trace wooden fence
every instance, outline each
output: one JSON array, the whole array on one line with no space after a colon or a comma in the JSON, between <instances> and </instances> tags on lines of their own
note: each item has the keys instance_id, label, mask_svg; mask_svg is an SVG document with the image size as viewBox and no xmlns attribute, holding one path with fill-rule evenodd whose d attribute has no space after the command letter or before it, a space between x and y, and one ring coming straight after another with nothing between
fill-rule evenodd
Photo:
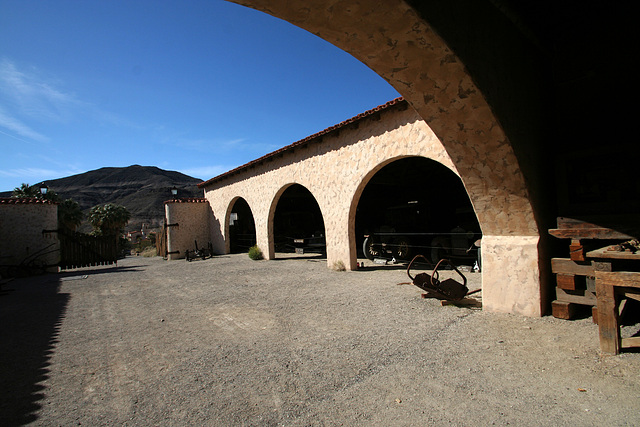
<instances>
[{"instance_id":1,"label":"wooden fence","mask_svg":"<svg viewBox=\"0 0 640 427\"><path fill-rule=\"evenodd\" d=\"M108 265L116 263L118 258L118 249L117 238L113 236L93 236L81 233L77 233L59 232L60 242L61 258L59 267L62 269L68 269L102 265Z\"/></svg>"}]
</instances>

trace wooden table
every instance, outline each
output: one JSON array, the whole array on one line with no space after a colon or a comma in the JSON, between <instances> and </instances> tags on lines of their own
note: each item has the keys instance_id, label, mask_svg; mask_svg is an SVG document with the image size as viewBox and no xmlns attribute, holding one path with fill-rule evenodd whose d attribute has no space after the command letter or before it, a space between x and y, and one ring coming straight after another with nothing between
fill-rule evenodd
<instances>
[{"instance_id":1,"label":"wooden table","mask_svg":"<svg viewBox=\"0 0 640 427\"><path fill-rule=\"evenodd\" d=\"M640 253L623 252L610 250L606 247L586 253L587 258L591 259L595 274L600 347L603 353L619 354L622 348L635 347L640 347L640 337L622 339L620 333L619 305L624 298L632 298L640 301L640 272L636 271L640 268Z\"/></svg>"}]
</instances>

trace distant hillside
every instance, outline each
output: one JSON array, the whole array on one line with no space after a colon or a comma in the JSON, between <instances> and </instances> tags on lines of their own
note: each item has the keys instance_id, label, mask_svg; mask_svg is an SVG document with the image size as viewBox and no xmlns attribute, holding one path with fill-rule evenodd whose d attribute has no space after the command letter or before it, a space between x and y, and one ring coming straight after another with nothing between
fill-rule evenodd
<instances>
[{"instance_id":1,"label":"distant hillside","mask_svg":"<svg viewBox=\"0 0 640 427\"><path fill-rule=\"evenodd\" d=\"M203 191L197 188L197 184L203 180L172 171L163 170L157 167L135 165L121 168L107 167L92 171L59 179L46 181L47 187L59 194L62 200L70 198L76 201L86 213L94 206L109 203L114 203L122 205L128 209L132 216L127 229L132 230L139 229L143 222L150 228L161 226L164 218L164 201L171 199L170 189L175 186L178 190L178 197L203 197ZM84 224L81 230L86 231L90 230L90 226Z\"/></svg>"}]
</instances>

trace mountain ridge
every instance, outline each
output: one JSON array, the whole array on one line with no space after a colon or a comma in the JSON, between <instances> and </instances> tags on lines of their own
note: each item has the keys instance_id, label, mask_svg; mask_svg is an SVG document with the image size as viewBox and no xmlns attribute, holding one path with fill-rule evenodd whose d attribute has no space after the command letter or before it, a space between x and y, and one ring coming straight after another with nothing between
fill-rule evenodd
<instances>
[{"instance_id":1,"label":"mountain ridge","mask_svg":"<svg viewBox=\"0 0 640 427\"><path fill-rule=\"evenodd\" d=\"M203 180L174 171L165 170L154 166L142 166L137 164L125 167L105 167L75 175L46 181L47 186L58 194L62 200L71 198L79 204L86 216L92 207L109 203L114 203L125 206L132 215L126 230L139 230L144 222L146 228L156 228L162 226L164 217L164 202L172 198L170 190L175 186L178 190L178 198L193 197L203 197L203 191L196 186ZM92 228L84 221L80 231L87 231ZM0 193L1 197L11 197L11 191Z\"/></svg>"}]
</instances>

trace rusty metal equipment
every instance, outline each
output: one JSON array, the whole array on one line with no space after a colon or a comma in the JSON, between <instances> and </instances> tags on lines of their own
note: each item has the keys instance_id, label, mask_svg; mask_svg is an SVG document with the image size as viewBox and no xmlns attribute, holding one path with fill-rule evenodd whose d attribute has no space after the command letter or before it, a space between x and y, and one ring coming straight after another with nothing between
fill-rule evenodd
<instances>
[{"instance_id":1,"label":"rusty metal equipment","mask_svg":"<svg viewBox=\"0 0 640 427\"><path fill-rule=\"evenodd\" d=\"M422 258L428 265L433 265L424 255L416 255L409 264L407 268L407 274L414 285L424 290L427 294L423 297L434 298L445 300L456 301L460 300L470 293L466 285L468 280L449 259L441 259L435 266L431 275L427 273L418 273L415 277L411 275L411 268L416 260ZM455 270L462 279L463 284L451 278L440 281L438 269L446 264L450 266L454 270Z\"/></svg>"},{"instance_id":2,"label":"rusty metal equipment","mask_svg":"<svg viewBox=\"0 0 640 427\"><path fill-rule=\"evenodd\" d=\"M186 250L185 255L186 261L190 262L195 259L200 258L204 260L213 256L213 247L210 241L207 248L199 249L198 246L197 241L194 241L195 245L195 251Z\"/></svg>"}]
</instances>

